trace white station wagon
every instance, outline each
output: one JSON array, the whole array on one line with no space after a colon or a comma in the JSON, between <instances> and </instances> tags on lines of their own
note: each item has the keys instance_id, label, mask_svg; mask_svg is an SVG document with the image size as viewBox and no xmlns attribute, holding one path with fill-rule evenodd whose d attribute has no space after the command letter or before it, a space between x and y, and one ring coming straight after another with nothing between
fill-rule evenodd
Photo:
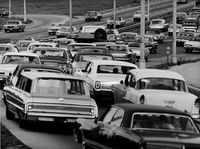
<instances>
[{"instance_id":1,"label":"white station wagon","mask_svg":"<svg viewBox=\"0 0 200 149\"><path fill-rule=\"evenodd\" d=\"M103 100L108 100L112 105L113 101L113 96L112 85L115 84L119 84L120 80L124 79L128 71L132 69L138 69L137 65L128 62L109 60L92 60L87 66L84 73L83 72L82 76L88 83L90 87L91 98L92 96L98 103L98 99L100 103ZM80 72L79 75L81 75Z\"/></svg>"},{"instance_id":2,"label":"white station wagon","mask_svg":"<svg viewBox=\"0 0 200 149\"><path fill-rule=\"evenodd\" d=\"M164 106L176 108L191 114L191 116L195 118L199 118L199 98L196 96L188 92L188 89L185 81L183 77L179 74L178 73L167 70L149 69L134 69L136 70L131 70L127 75L124 81L121 81L121 84L115 85L113 85L114 97L114 102L131 102L137 104L147 104Z\"/></svg>"}]
</instances>

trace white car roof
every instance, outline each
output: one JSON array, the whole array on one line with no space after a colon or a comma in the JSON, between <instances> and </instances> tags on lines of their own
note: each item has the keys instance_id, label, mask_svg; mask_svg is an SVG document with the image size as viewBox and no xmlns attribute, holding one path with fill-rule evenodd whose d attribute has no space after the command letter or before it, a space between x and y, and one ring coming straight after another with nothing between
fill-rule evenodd
<instances>
[{"instance_id":1,"label":"white car roof","mask_svg":"<svg viewBox=\"0 0 200 149\"><path fill-rule=\"evenodd\" d=\"M185 80L182 75L179 74L179 73L167 70L153 69L136 69L138 70L134 69L136 70L130 70L130 73L134 74L136 78L136 80L138 80L144 78L165 78L176 79L180 80L185 81Z\"/></svg>"},{"instance_id":2,"label":"white car roof","mask_svg":"<svg viewBox=\"0 0 200 149\"><path fill-rule=\"evenodd\" d=\"M68 46L75 45L91 45L95 46L95 44L93 43L72 43L68 44Z\"/></svg>"},{"instance_id":3,"label":"white car roof","mask_svg":"<svg viewBox=\"0 0 200 149\"><path fill-rule=\"evenodd\" d=\"M122 66L120 65L125 66L126 66L138 68L138 66L134 64L127 62L122 61L108 60L91 60L91 62L95 65L117 65Z\"/></svg>"},{"instance_id":4,"label":"white car roof","mask_svg":"<svg viewBox=\"0 0 200 149\"><path fill-rule=\"evenodd\" d=\"M57 43L49 42L32 42L34 43L30 43L30 45L55 45L53 46L57 45Z\"/></svg>"},{"instance_id":5,"label":"white car roof","mask_svg":"<svg viewBox=\"0 0 200 149\"><path fill-rule=\"evenodd\" d=\"M8 52L3 55L5 56L9 55L7 56L11 55L12 57L12 55L21 56L29 56L38 57L38 55L37 54L24 51L25 52Z\"/></svg>"},{"instance_id":6,"label":"white car roof","mask_svg":"<svg viewBox=\"0 0 200 149\"><path fill-rule=\"evenodd\" d=\"M0 42L0 46L15 46L13 44L9 43L3 43L1 44Z\"/></svg>"}]
</instances>

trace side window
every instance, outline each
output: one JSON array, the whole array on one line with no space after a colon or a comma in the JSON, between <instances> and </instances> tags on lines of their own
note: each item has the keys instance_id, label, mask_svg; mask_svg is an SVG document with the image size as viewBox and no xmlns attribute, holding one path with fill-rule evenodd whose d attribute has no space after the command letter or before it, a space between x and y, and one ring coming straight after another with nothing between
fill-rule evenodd
<instances>
[{"instance_id":1,"label":"side window","mask_svg":"<svg viewBox=\"0 0 200 149\"><path fill-rule=\"evenodd\" d=\"M131 75L130 82L130 87L135 88L136 84L136 79L134 75Z\"/></svg>"},{"instance_id":2,"label":"side window","mask_svg":"<svg viewBox=\"0 0 200 149\"><path fill-rule=\"evenodd\" d=\"M21 88L22 80L23 82L23 77L24 76L20 75L16 84L16 87L20 89Z\"/></svg>"},{"instance_id":3,"label":"side window","mask_svg":"<svg viewBox=\"0 0 200 149\"><path fill-rule=\"evenodd\" d=\"M32 80L31 80L27 78L26 80L26 84L24 90L25 91L29 93L30 93L31 90Z\"/></svg>"},{"instance_id":4,"label":"side window","mask_svg":"<svg viewBox=\"0 0 200 149\"><path fill-rule=\"evenodd\" d=\"M115 114L110 123L110 125L114 125L120 127L118 126L122 126L122 122L124 115L125 111L123 109L119 108L117 112Z\"/></svg>"},{"instance_id":5,"label":"side window","mask_svg":"<svg viewBox=\"0 0 200 149\"><path fill-rule=\"evenodd\" d=\"M118 108L114 107L110 108L110 109L107 113L103 119L103 122L106 123L110 123L112 119Z\"/></svg>"}]
</instances>

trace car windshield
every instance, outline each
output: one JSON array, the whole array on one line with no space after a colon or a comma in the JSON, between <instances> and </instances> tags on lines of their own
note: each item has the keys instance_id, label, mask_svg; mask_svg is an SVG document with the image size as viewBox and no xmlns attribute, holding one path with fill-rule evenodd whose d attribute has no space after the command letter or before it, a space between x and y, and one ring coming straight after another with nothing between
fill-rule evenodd
<instances>
[{"instance_id":1,"label":"car windshield","mask_svg":"<svg viewBox=\"0 0 200 149\"><path fill-rule=\"evenodd\" d=\"M7 46L0 46L0 55L2 55L6 53L7 52L11 52L10 48Z\"/></svg>"},{"instance_id":2,"label":"car windshield","mask_svg":"<svg viewBox=\"0 0 200 149\"><path fill-rule=\"evenodd\" d=\"M86 13L89 15L97 15L97 12L95 11L90 11Z\"/></svg>"},{"instance_id":3,"label":"car windshield","mask_svg":"<svg viewBox=\"0 0 200 149\"><path fill-rule=\"evenodd\" d=\"M84 55L79 55L79 62L85 61L98 60L113 60L113 57L111 56L105 55L91 54L87 54L89 55L82 54Z\"/></svg>"},{"instance_id":4,"label":"car windshield","mask_svg":"<svg viewBox=\"0 0 200 149\"><path fill-rule=\"evenodd\" d=\"M47 96L51 95L52 96L63 96L72 94L81 95L86 95L85 86L86 88L84 81L80 80L70 79L63 79L55 78L57 79L51 78L39 78L37 81L35 88L33 89L33 93L42 95Z\"/></svg>"},{"instance_id":5,"label":"car windshield","mask_svg":"<svg viewBox=\"0 0 200 149\"><path fill-rule=\"evenodd\" d=\"M70 51L76 52L80 49L79 48L83 47L94 46L89 44L87 45L88 44L82 45L77 45L73 44L75 45L68 45L67 49L71 50Z\"/></svg>"},{"instance_id":6,"label":"car windshield","mask_svg":"<svg viewBox=\"0 0 200 149\"><path fill-rule=\"evenodd\" d=\"M127 74L128 71L132 69L135 69L135 67L126 66L120 65L99 65L97 68L97 73L102 73L106 74L104 73L111 74Z\"/></svg>"},{"instance_id":7,"label":"car windshield","mask_svg":"<svg viewBox=\"0 0 200 149\"><path fill-rule=\"evenodd\" d=\"M187 90L186 85L184 81L175 79L167 78L143 78L138 81L138 89L149 89L164 90L179 91L183 92L187 92Z\"/></svg>"},{"instance_id":8,"label":"car windshield","mask_svg":"<svg viewBox=\"0 0 200 149\"><path fill-rule=\"evenodd\" d=\"M14 55L7 55L3 57L2 63L5 64L27 64L29 63L32 64L30 63L35 64L39 64L40 62L38 57L28 56Z\"/></svg>"},{"instance_id":9,"label":"car windshield","mask_svg":"<svg viewBox=\"0 0 200 149\"><path fill-rule=\"evenodd\" d=\"M59 57L63 58L67 55L65 55L65 51L64 50L60 50L56 49L57 50L34 50L34 54L35 52L38 56L45 57L49 56L52 57Z\"/></svg>"},{"instance_id":10,"label":"car windshield","mask_svg":"<svg viewBox=\"0 0 200 149\"><path fill-rule=\"evenodd\" d=\"M19 22L17 21L9 21L8 24L19 24Z\"/></svg>"},{"instance_id":11,"label":"car windshield","mask_svg":"<svg viewBox=\"0 0 200 149\"><path fill-rule=\"evenodd\" d=\"M198 133L198 131L191 118L186 116L172 114L154 113L134 113L132 117L131 126L132 129L135 130L145 129L149 130L168 131L184 132L193 133Z\"/></svg>"},{"instance_id":12,"label":"car windshield","mask_svg":"<svg viewBox=\"0 0 200 149\"><path fill-rule=\"evenodd\" d=\"M70 32L70 27L64 27L60 29L60 31L69 32Z\"/></svg>"}]
</instances>

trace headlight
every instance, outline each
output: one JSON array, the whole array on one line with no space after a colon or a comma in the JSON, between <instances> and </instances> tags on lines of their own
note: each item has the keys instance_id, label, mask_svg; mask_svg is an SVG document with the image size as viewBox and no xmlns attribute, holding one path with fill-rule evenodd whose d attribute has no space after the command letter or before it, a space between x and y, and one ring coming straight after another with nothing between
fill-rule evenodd
<instances>
[{"instance_id":1,"label":"headlight","mask_svg":"<svg viewBox=\"0 0 200 149\"><path fill-rule=\"evenodd\" d=\"M27 111L31 111L33 107L32 105L28 105L27 110Z\"/></svg>"},{"instance_id":2,"label":"headlight","mask_svg":"<svg viewBox=\"0 0 200 149\"><path fill-rule=\"evenodd\" d=\"M100 89L101 87L101 82L100 81L96 81L95 84L95 89Z\"/></svg>"}]
</instances>

